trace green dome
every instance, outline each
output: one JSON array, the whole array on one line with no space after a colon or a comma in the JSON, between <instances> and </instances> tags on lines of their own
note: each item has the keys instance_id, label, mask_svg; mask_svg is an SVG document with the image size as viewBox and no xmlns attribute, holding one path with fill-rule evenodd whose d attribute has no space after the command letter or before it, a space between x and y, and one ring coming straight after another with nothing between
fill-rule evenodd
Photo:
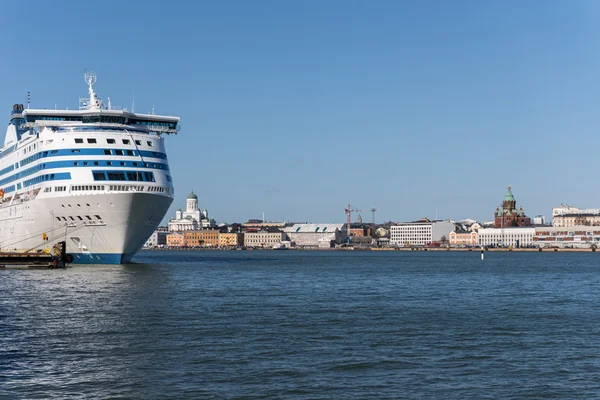
<instances>
[{"instance_id":1,"label":"green dome","mask_svg":"<svg viewBox=\"0 0 600 400\"><path fill-rule=\"evenodd\" d=\"M504 198L504 201L515 201L514 197L511 191L511 187L509 184L507 192Z\"/></svg>"},{"instance_id":2,"label":"green dome","mask_svg":"<svg viewBox=\"0 0 600 400\"><path fill-rule=\"evenodd\" d=\"M198 198L196 194L195 194L193 190L192 191L187 197L187 199L192 199L197 200Z\"/></svg>"}]
</instances>

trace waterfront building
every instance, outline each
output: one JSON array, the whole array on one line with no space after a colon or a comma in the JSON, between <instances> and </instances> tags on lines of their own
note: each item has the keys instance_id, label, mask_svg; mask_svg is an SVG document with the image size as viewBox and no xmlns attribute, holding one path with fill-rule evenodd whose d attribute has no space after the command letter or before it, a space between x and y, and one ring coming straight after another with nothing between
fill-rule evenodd
<instances>
[{"instance_id":1,"label":"waterfront building","mask_svg":"<svg viewBox=\"0 0 600 400\"><path fill-rule=\"evenodd\" d=\"M183 232L185 242L188 247L198 247L202 246L207 247L215 247L219 246L219 231L212 229L204 229L206 230L186 231Z\"/></svg>"},{"instance_id":2,"label":"waterfront building","mask_svg":"<svg viewBox=\"0 0 600 400\"><path fill-rule=\"evenodd\" d=\"M325 223L321 224L294 224L293 226L285 228L285 232L291 241L295 243L297 247L330 247L335 244L343 243L348 235L347 224L330 224Z\"/></svg>"},{"instance_id":3,"label":"waterfront building","mask_svg":"<svg viewBox=\"0 0 600 400\"><path fill-rule=\"evenodd\" d=\"M407 246L422 246L447 241L451 232L455 231L455 224L448 220L430 221L424 218L424 220L413 222L398 223L390 227L390 245L402 247Z\"/></svg>"},{"instance_id":4,"label":"waterfront building","mask_svg":"<svg viewBox=\"0 0 600 400\"><path fill-rule=\"evenodd\" d=\"M201 241L203 246L218 247L219 245L219 237L220 233L219 230L213 229L204 229L199 232L200 241Z\"/></svg>"},{"instance_id":5,"label":"waterfront building","mask_svg":"<svg viewBox=\"0 0 600 400\"><path fill-rule=\"evenodd\" d=\"M179 232L175 232L168 234L166 238L166 242L168 247L185 247L186 245L185 239L183 234Z\"/></svg>"},{"instance_id":6,"label":"waterfront building","mask_svg":"<svg viewBox=\"0 0 600 400\"><path fill-rule=\"evenodd\" d=\"M153 232L149 239L146 242L144 246L148 248L155 247L160 247L168 245L166 239L170 232L165 228L159 228Z\"/></svg>"},{"instance_id":7,"label":"waterfront building","mask_svg":"<svg viewBox=\"0 0 600 400\"><path fill-rule=\"evenodd\" d=\"M546 220L544 215L539 214L534 217L533 222L534 225L544 225L546 224Z\"/></svg>"},{"instance_id":8,"label":"waterfront building","mask_svg":"<svg viewBox=\"0 0 600 400\"><path fill-rule=\"evenodd\" d=\"M365 229L363 228L352 228L349 230L349 234L350 236L361 237L365 236Z\"/></svg>"},{"instance_id":9,"label":"waterfront building","mask_svg":"<svg viewBox=\"0 0 600 400\"><path fill-rule=\"evenodd\" d=\"M450 245L459 246L477 246L479 243L479 235L476 231L469 232L449 232L449 241Z\"/></svg>"},{"instance_id":10,"label":"waterfront building","mask_svg":"<svg viewBox=\"0 0 600 400\"><path fill-rule=\"evenodd\" d=\"M544 248L557 247L589 248L600 244L600 227L594 226L576 225L578 226L560 227L550 227L548 226L535 228L535 234L533 240L536 246Z\"/></svg>"},{"instance_id":11,"label":"waterfront building","mask_svg":"<svg viewBox=\"0 0 600 400\"><path fill-rule=\"evenodd\" d=\"M579 209L579 208L561 204L560 206L553 208L553 216L552 225L556 227L572 227L580 225L583 226L600 226L600 209Z\"/></svg>"},{"instance_id":12,"label":"waterfront building","mask_svg":"<svg viewBox=\"0 0 600 400\"><path fill-rule=\"evenodd\" d=\"M530 246L533 242L533 238L535 234L535 227L510 227L506 228L487 228L479 229L478 233L479 239L479 244L482 246L505 247L511 246L514 247L525 247Z\"/></svg>"},{"instance_id":13,"label":"waterfront building","mask_svg":"<svg viewBox=\"0 0 600 400\"><path fill-rule=\"evenodd\" d=\"M275 244L279 244L287 239L286 233L282 232L278 232L259 231L255 232L246 232L244 235L244 246L251 247L272 248Z\"/></svg>"},{"instance_id":14,"label":"waterfront building","mask_svg":"<svg viewBox=\"0 0 600 400\"><path fill-rule=\"evenodd\" d=\"M216 222L209 218L207 209L201 211L198 205L198 197L193 191L187 196L186 203L186 208L185 212L180 209L177 210L175 219L168 220L168 230L174 232L189 231L212 228L216 226Z\"/></svg>"},{"instance_id":15,"label":"waterfront building","mask_svg":"<svg viewBox=\"0 0 600 400\"><path fill-rule=\"evenodd\" d=\"M381 238L382 238L384 237L389 238L390 233L388 228L387 230L385 227L378 227L375 231L375 236Z\"/></svg>"},{"instance_id":16,"label":"waterfront building","mask_svg":"<svg viewBox=\"0 0 600 400\"><path fill-rule=\"evenodd\" d=\"M199 231L198 230L188 231L187 230L182 232L184 240L186 244L186 246L191 247L197 247L201 245L201 242L199 236Z\"/></svg>"},{"instance_id":17,"label":"waterfront building","mask_svg":"<svg viewBox=\"0 0 600 400\"><path fill-rule=\"evenodd\" d=\"M244 242L244 233L225 232L227 233L219 233L219 246L224 247L233 247L242 246Z\"/></svg>"},{"instance_id":18,"label":"waterfront building","mask_svg":"<svg viewBox=\"0 0 600 400\"><path fill-rule=\"evenodd\" d=\"M516 202L511 190L511 186L509 185L501 207L503 208L497 207L494 214L494 228L513 227L523 227L532 225L530 219L525 215L522 205L518 210L516 207Z\"/></svg>"}]
</instances>

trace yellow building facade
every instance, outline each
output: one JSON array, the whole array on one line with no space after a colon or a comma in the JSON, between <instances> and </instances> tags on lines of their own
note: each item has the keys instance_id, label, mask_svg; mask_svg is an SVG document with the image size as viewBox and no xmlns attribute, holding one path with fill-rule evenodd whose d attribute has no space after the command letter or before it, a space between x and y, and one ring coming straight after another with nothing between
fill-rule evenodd
<instances>
[{"instance_id":1,"label":"yellow building facade","mask_svg":"<svg viewBox=\"0 0 600 400\"><path fill-rule=\"evenodd\" d=\"M224 247L233 247L242 246L243 244L243 233L220 233L219 236L219 246Z\"/></svg>"},{"instance_id":2,"label":"yellow building facade","mask_svg":"<svg viewBox=\"0 0 600 400\"><path fill-rule=\"evenodd\" d=\"M169 247L182 247L186 246L184 235L180 233L172 233L166 236L166 245Z\"/></svg>"}]
</instances>

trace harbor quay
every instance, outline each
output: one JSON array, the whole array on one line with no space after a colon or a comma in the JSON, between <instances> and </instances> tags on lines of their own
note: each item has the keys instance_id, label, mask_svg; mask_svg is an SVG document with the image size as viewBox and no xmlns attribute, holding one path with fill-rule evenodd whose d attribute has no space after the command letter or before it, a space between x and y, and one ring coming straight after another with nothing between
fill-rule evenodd
<instances>
[{"instance_id":1,"label":"harbor quay","mask_svg":"<svg viewBox=\"0 0 600 400\"><path fill-rule=\"evenodd\" d=\"M167 226L157 228L143 247L147 249L245 249L282 250L293 249L322 250L425 251L512 251L518 252L567 251L595 252L600 242L600 209L584 209L562 204L552 210L552 223L546 223L545 217L537 214L533 219L527 216L522 206L518 206L509 184L501 204L495 207L492 220L485 222L468 219L459 220L422 218L416 221L375 223L375 208L371 209L373 217L371 223L363 222L360 213L353 223L349 214L363 210L353 210L350 205L344 210L347 216L346 223L299 223L258 219L250 219L244 223L220 224L208 217L208 209L200 210L197 195L192 191L187 197L185 210L178 209L174 219L170 219Z\"/></svg>"},{"instance_id":2,"label":"harbor quay","mask_svg":"<svg viewBox=\"0 0 600 400\"><path fill-rule=\"evenodd\" d=\"M323 251L357 251L380 252L475 252L500 252L523 253L574 252L593 253L600 252L595 248L590 247L570 248L565 247L545 248L541 247L531 248L467 248L449 247L445 248L435 247L414 247L410 248L378 247L350 247L322 248L312 248L308 247L304 248L292 247L288 250L303 251L314 251L318 252ZM239 247L147 247L143 250L152 251L229 251L235 250L248 251L276 251L276 248L262 247L253 248Z\"/></svg>"}]
</instances>

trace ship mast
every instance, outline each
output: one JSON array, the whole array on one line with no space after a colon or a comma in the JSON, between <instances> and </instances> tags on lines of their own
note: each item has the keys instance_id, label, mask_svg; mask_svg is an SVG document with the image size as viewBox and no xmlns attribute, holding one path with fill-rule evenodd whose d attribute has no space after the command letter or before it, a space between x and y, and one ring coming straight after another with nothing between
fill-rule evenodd
<instances>
[{"instance_id":1,"label":"ship mast","mask_svg":"<svg viewBox=\"0 0 600 400\"><path fill-rule=\"evenodd\" d=\"M89 100L87 107L88 110L97 110L101 109L102 104L100 100L97 96L94 90L93 86L97 80L97 75L93 72L85 72L84 77L85 82L88 84Z\"/></svg>"}]
</instances>

